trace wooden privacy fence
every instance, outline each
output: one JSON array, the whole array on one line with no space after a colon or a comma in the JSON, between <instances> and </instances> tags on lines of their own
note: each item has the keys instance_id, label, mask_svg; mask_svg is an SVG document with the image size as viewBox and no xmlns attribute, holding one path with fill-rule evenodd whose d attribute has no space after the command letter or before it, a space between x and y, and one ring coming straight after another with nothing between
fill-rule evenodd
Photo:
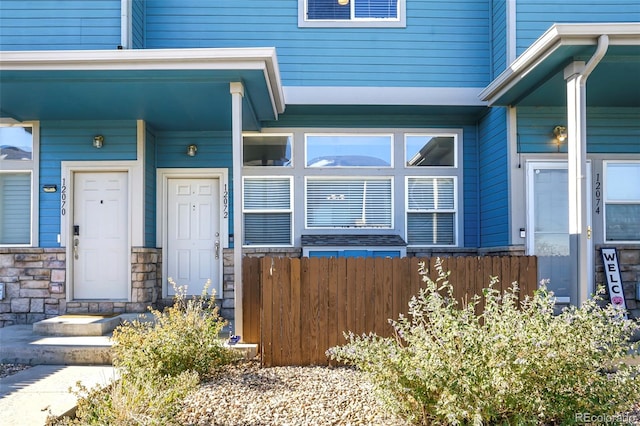
<instances>
[{"instance_id":1,"label":"wooden privacy fence","mask_svg":"<svg viewBox=\"0 0 640 426\"><path fill-rule=\"evenodd\" d=\"M357 334L373 332L387 337L393 331L387 319L397 319L401 313L407 314L409 300L424 285L419 272L419 262L425 262L431 278L436 279L435 258L256 258L244 257L243 262L243 314L245 341L260 344L263 366L327 364L326 350L330 347L346 343L342 332L350 330ZM537 287L537 260L534 256L486 257L442 257L443 269L451 272L449 280L453 284L455 297L459 300L469 300L489 284L491 275L501 279L495 289L504 290L511 287L512 282L518 282L521 298L532 294Z\"/></svg>"}]
</instances>

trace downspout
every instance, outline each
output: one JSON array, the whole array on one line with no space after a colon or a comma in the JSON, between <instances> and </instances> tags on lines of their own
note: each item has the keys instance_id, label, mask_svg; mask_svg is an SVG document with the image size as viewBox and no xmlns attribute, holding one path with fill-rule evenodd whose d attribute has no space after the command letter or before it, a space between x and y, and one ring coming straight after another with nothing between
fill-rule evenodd
<instances>
[{"instance_id":1,"label":"downspout","mask_svg":"<svg viewBox=\"0 0 640 426\"><path fill-rule=\"evenodd\" d=\"M124 49L131 49L132 40L132 15L133 13L132 8L132 4L131 0L121 0L121 40L119 48Z\"/></svg>"},{"instance_id":2,"label":"downspout","mask_svg":"<svg viewBox=\"0 0 640 426\"><path fill-rule=\"evenodd\" d=\"M564 75L567 85L568 170L570 252L574 282L577 287L577 301L580 306L588 299L590 290L589 285L589 277L592 272L588 270L588 258L594 254L588 252L588 242L590 231L586 228L588 221L586 185L586 83L589 76L605 55L609 45L609 39L607 35L600 35L596 50L585 66L583 62L575 62L566 67Z\"/></svg>"}]
</instances>

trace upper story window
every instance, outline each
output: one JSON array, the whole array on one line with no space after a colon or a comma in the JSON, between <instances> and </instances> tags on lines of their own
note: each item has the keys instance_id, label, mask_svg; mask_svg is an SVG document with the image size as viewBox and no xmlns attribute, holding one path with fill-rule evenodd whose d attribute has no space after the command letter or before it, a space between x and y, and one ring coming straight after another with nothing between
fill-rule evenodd
<instances>
[{"instance_id":1,"label":"upper story window","mask_svg":"<svg viewBox=\"0 0 640 426\"><path fill-rule=\"evenodd\" d=\"M305 167L392 167L392 151L393 139L392 135L306 135L306 158Z\"/></svg>"},{"instance_id":2,"label":"upper story window","mask_svg":"<svg viewBox=\"0 0 640 426\"><path fill-rule=\"evenodd\" d=\"M640 185L628 183L635 182L640 182L640 162L621 162L607 161L604 163L605 173L604 215L605 221L605 241L640 242Z\"/></svg>"},{"instance_id":3,"label":"upper story window","mask_svg":"<svg viewBox=\"0 0 640 426\"><path fill-rule=\"evenodd\" d=\"M243 138L243 166L259 166L292 167L292 151L293 139L291 135L245 135Z\"/></svg>"},{"instance_id":4,"label":"upper story window","mask_svg":"<svg viewBox=\"0 0 640 426\"><path fill-rule=\"evenodd\" d=\"M31 245L35 225L32 219L33 215L33 195L35 185L34 172L34 127L27 125L17 126L0 126L0 245Z\"/></svg>"},{"instance_id":5,"label":"upper story window","mask_svg":"<svg viewBox=\"0 0 640 426\"><path fill-rule=\"evenodd\" d=\"M405 0L299 0L299 26L335 27L344 26L352 26L372 27L376 26L387 27L406 27L405 14Z\"/></svg>"}]
</instances>

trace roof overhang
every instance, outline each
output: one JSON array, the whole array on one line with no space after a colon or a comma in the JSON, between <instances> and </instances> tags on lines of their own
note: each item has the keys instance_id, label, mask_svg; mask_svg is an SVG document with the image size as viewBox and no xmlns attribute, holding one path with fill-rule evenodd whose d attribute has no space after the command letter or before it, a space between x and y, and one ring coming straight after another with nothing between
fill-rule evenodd
<instances>
[{"instance_id":1,"label":"roof overhang","mask_svg":"<svg viewBox=\"0 0 640 426\"><path fill-rule=\"evenodd\" d=\"M589 105L608 106L640 106L640 86L638 78L640 74L640 23L610 23L592 24L555 24L538 39L486 88L480 94L480 98L492 105L512 105L543 106L566 105L566 100L564 95L566 88L562 70L572 61L588 61L595 51L600 35L607 35L609 39L609 47L605 56L593 72L588 84L587 101Z\"/></svg>"},{"instance_id":2,"label":"roof overhang","mask_svg":"<svg viewBox=\"0 0 640 426\"><path fill-rule=\"evenodd\" d=\"M158 129L177 130L229 130L231 125L231 105L230 82L242 82L245 88L243 126L248 129L257 129L262 121L276 120L285 107L275 48L206 49L103 50L47 51L0 51L0 116L13 118L20 121L35 120L105 120L144 119Z\"/></svg>"}]
</instances>

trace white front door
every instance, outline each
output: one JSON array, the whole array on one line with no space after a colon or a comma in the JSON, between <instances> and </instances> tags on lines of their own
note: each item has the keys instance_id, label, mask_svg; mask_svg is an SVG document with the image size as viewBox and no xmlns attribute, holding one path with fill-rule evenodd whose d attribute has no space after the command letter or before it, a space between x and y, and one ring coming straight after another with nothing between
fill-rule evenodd
<instances>
[{"instance_id":1,"label":"white front door","mask_svg":"<svg viewBox=\"0 0 640 426\"><path fill-rule=\"evenodd\" d=\"M72 237L73 287L73 299L128 299L129 262L128 233L128 180L126 172L79 172L74 174L73 223Z\"/></svg>"},{"instance_id":2,"label":"white front door","mask_svg":"<svg viewBox=\"0 0 640 426\"><path fill-rule=\"evenodd\" d=\"M529 233L527 241L528 254L538 256L538 276L540 280L549 280L547 287L552 290L560 303L577 303L577 288L576 283L572 283L572 268L569 245L570 244L568 218L568 171L566 162L528 162L527 167L528 209L528 225ZM589 240L588 254L589 270L593 271L593 253L591 240ZM590 167L587 171L587 194L590 194ZM589 289L592 289L593 273L590 273ZM587 196L588 211L590 211L590 197ZM587 225L591 225L591 216Z\"/></svg>"},{"instance_id":3,"label":"white front door","mask_svg":"<svg viewBox=\"0 0 640 426\"><path fill-rule=\"evenodd\" d=\"M169 178L168 182L167 243L167 275L179 286L187 286L187 295L201 295L207 280L211 281L208 292L215 290L217 295L221 298L220 267L221 263L219 195L219 178ZM168 285L168 294L175 294L173 287Z\"/></svg>"}]
</instances>

